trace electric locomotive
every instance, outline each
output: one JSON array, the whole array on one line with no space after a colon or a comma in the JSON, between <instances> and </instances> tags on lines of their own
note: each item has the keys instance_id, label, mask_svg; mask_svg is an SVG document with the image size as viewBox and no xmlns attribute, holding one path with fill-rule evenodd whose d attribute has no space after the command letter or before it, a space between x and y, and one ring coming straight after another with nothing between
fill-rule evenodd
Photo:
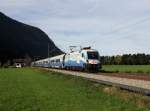
<instances>
[{"instance_id":1,"label":"electric locomotive","mask_svg":"<svg viewBox=\"0 0 150 111\"><path fill-rule=\"evenodd\" d=\"M87 71L97 71L101 68L100 57L98 51L90 48L91 47L85 47L87 48L82 48L81 50L69 53L65 55L64 60L64 68L67 69L79 69Z\"/></svg>"}]
</instances>

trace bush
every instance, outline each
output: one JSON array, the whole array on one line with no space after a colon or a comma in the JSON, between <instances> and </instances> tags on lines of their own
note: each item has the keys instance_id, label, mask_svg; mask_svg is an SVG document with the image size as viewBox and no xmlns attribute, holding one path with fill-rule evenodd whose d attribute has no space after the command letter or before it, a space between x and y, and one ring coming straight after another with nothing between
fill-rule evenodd
<instances>
[{"instance_id":1,"label":"bush","mask_svg":"<svg viewBox=\"0 0 150 111\"><path fill-rule=\"evenodd\" d=\"M138 70L137 73L145 73L141 70Z\"/></svg>"}]
</instances>

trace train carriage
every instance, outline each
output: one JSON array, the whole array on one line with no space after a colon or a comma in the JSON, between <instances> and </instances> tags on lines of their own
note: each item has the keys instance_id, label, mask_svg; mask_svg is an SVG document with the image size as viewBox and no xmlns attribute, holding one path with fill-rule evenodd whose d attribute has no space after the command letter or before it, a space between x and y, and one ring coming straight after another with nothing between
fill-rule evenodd
<instances>
[{"instance_id":1,"label":"train carriage","mask_svg":"<svg viewBox=\"0 0 150 111\"><path fill-rule=\"evenodd\" d=\"M63 68L63 63L65 54L64 54L50 58L50 63L52 68Z\"/></svg>"}]
</instances>

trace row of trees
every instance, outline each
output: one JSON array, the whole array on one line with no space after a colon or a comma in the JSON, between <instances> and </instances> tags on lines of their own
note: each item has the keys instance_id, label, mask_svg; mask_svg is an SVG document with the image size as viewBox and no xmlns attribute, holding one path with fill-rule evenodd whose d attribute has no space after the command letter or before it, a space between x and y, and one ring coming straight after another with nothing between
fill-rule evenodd
<instances>
[{"instance_id":1,"label":"row of trees","mask_svg":"<svg viewBox=\"0 0 150 111\"><path fill-rule=\"evenodd\" d=\"M150 64L150 55L148 54L125 54L121 56L120 55L114 56L101 56L101 60L102 64L107 65L114 65L112 64L117 65L146 65Z\"/></svg>"}]
</instances>

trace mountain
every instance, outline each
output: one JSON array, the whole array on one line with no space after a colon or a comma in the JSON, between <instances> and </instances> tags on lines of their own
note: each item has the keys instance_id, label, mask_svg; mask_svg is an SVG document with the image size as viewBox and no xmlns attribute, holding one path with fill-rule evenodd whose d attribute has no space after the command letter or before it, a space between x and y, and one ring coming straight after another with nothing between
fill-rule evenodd
<instances>
[{"instance_id":1,"label":"mountain","mask_svg":"<svg viewBox=\"0 0 150 111\"><path fill-rule=\"evenodd\" d=\"M50 56L54 56L63 53L60 49L56 47L54 43L43 31L36 27L25 24L17 21L11 18L0 12L0 62L3 63L9 60L24 58L27 56L33 59L42 58L46 58L48 55L48 51L49 53L50 51ZM49 48L49 51L48 50Z\"/></svg>"}]
</instances>

